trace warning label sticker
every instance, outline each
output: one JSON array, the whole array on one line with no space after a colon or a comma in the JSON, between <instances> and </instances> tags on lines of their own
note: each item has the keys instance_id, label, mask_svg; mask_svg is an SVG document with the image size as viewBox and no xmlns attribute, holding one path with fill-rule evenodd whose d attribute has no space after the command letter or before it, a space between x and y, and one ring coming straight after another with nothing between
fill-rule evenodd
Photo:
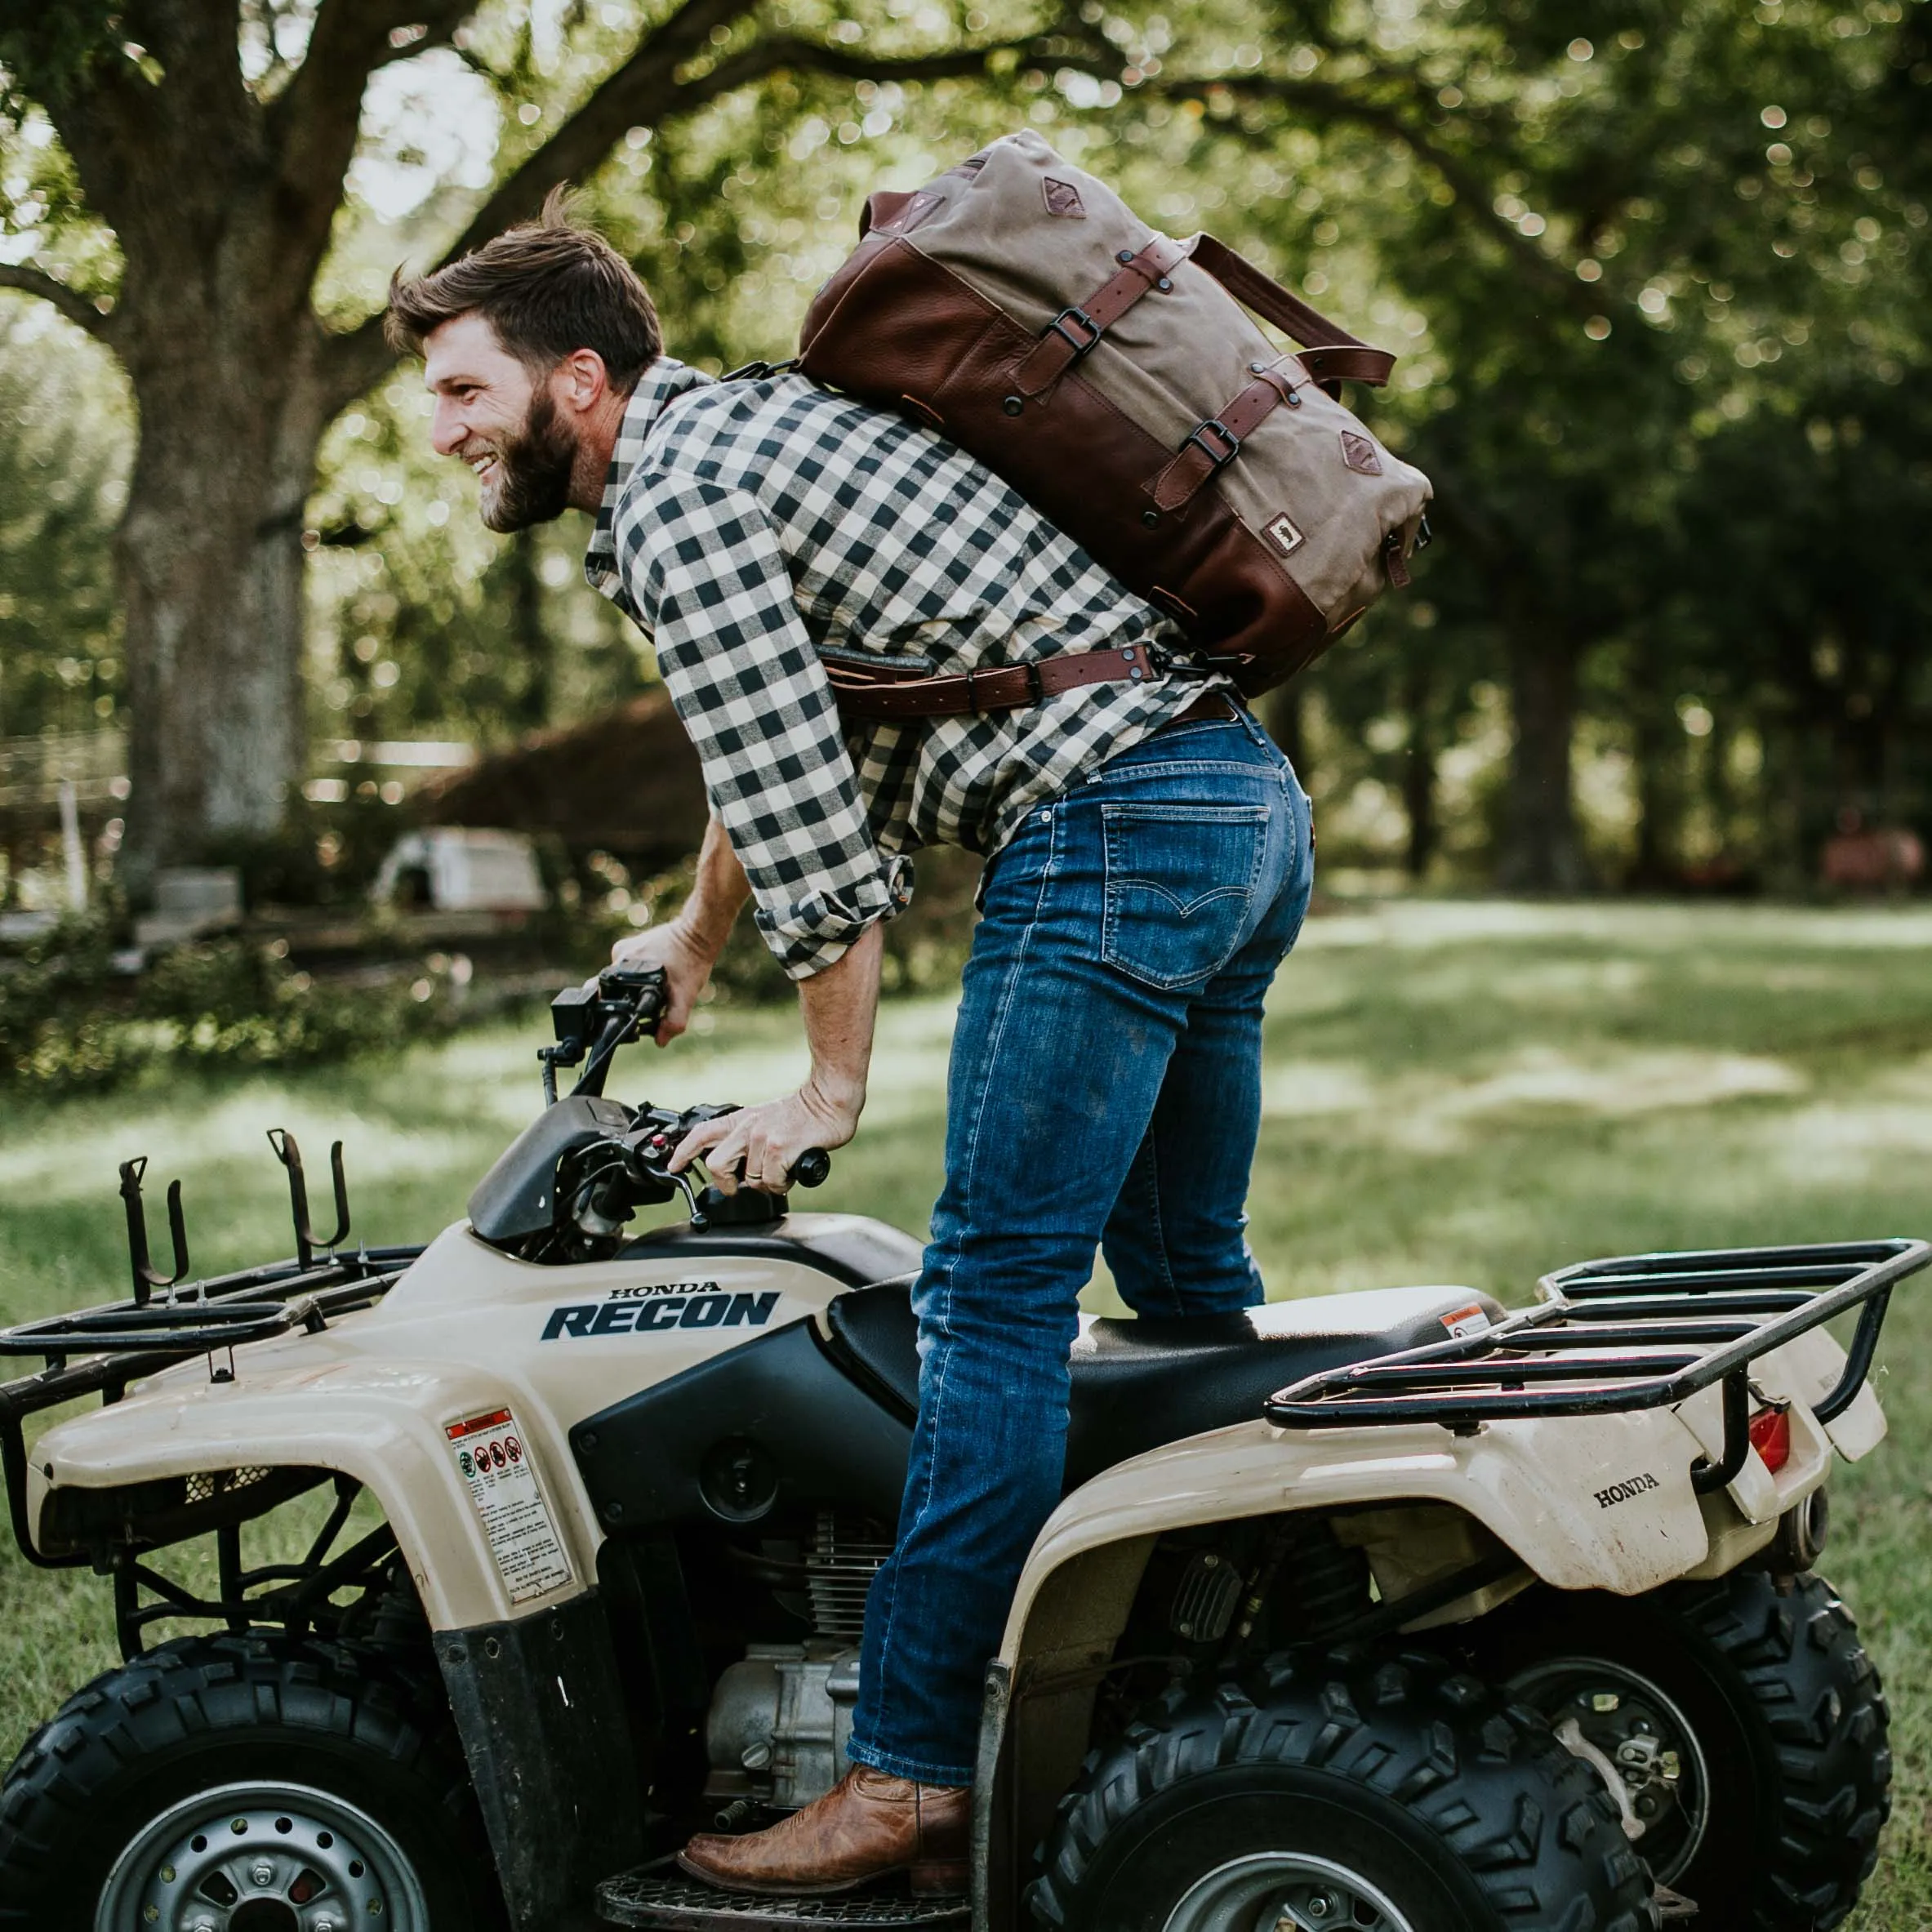
<instances>
[{"instance_id":1,"label":"warning label sticker","mask_svg":"<svg viewBox=\"0 0 1932 1932\"><path fill-rule=\"evenodd\" d=\"M1442 1324L1452 1338L1459 1338L1488 1330L1491 1324L1489 1318L1481 1305L1472 1303L1462 1308L1453 1311L1440 1318Z\"/></svg>"},{"instance_id":2,"label":"warning label sticker","mask_svg":"<svg viewBox=\"0 0 1932 1932\"><path fill-rule=\"evenodd\" d=\"M570 1583L573 1574L512 1412L506 1408L446 1426L457 1465L470 1489L487 1538L513 1604L521 1604Z\"/></svg>"}]
</instances>

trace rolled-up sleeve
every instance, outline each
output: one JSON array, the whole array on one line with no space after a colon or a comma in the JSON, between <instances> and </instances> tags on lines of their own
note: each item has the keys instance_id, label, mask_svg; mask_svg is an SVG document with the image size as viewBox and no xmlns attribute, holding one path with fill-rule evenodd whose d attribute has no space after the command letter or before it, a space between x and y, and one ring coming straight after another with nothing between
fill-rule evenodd
<instances>
[{"instance_id":1,"label":"rolled-up sleeve","mask_svg":"<svg viewBox=\"0 0 1932 1932\"><path fill-rule=\"evenodd\" d=\"M617 565L640 623L654 640L661 676L701 761L707 795L750 883L760 934L789 976L804 980L833 964L870 926L894 915L910 901L910 861L879 851L867 820L829 682L797 610L784 554L762 506L746 492L682 474L635 476L615 519Z\"/></svg>"}]
</instances>

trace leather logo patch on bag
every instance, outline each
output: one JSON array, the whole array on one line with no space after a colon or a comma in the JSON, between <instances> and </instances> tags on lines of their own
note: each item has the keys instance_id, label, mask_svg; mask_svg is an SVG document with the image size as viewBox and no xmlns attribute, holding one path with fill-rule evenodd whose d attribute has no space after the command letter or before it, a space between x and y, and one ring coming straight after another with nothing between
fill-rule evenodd
<instances>
[{"instance_id":1,"label":"leather logo patch on bag","mask_svg":"<svg viewBox=\"0 0 1932 1932\"><path fill-rule=\"evenodd\" d=\"M1354 432L1342 431L1341 439L1345 462L1351 469L1363 474L1373 476L1382 474L1382 470L1375 445L1369 438Z\"/></svg>"},{"instance_id":2,"label":"leather logo patch on bag","mask_svg":"<svg viewBox=\"0 0 1932 1932\"><path fill-rule=\"evenodd\" d=\"M1086 211L1077 189L1073 184L1048 176L1043 180L1043 190L1047 212L1054 216L1084 219Z\"/></svg>"},{"instance_id":3,"label":"leather logo patch on bag","mask_svg":"<svg viewBox=\"0 0 1932 1932\"><path fill-rule=\"evenodd\" d=\"M1278 514L1265 526L1266 533L1284 556L1291 554L1305 541L1303 532L1285 514Z\"/></svg>"}]
</instances>

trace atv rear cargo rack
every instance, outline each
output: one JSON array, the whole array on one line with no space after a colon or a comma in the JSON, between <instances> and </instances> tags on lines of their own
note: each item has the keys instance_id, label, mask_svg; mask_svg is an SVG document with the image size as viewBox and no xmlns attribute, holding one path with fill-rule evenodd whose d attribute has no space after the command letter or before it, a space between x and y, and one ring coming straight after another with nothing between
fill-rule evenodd
<instances>
[{"instance_id":1,"label":"atv rear cargo rack","mask_svg":"<svg viewBox=\"0 0 1932 1932\"><path fill-rule=\"evenodd\" d=\"M1721 1488L1735 1478L1748 1449L1751 1363L1854 1307L1861 1313L1838 1383L1813 1409L1827 1423L1850 1406L1869 1374L1891 1292L1899 1281L1932 1262L1932 1243L1903 1238L1836 1244L1652 1253L1576 1263L1541 1279L1539 1303L1479 1332L1311 1375L1270 1397L1266 1418L1279 1427L1306 1430L1430 1422L1465 1432L1487 1421L1525 1417L1581 1416L1673 1406L1717 1383L1725 1390L1725 1447L1721 1458L1693 1472L1699 1490Z\"/></svg>"}]
</instances>

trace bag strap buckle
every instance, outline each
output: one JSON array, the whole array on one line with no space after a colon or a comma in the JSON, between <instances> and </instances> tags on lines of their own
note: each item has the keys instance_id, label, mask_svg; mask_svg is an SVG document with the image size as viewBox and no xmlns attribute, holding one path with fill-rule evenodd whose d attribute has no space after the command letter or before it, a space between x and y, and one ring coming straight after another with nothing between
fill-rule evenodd
<instances>
[{"instance_id":1,"label":"bag strap buckle","mask_svg":"<svg viewBox=\"0 0 1932 1932\"><path fill-rule=\"evenodd\" d=\"M1209 462L1213 471L1218 472L1233 461L1242 452L1242 442L1219 419L1210 419L1198 425L1185 439L1183 448L1191 446L1199 449ZM1211 437L1218 438L1224 447L1218 450L1207 440Z\"/></svg>"},{"instance_id":2,"label":"bag strap buckle","mask_svg":"<svg viewBox=\"0 0 1932 1932\"><path fill-rule=\"evenodd\" d=\"M1076 305L1066 308L1048 326L1043 334L1057 334L1070 347L1075 360L1083 357L1101 341L1104 331L1082 308ZM1071 328L1079 328L1087 332L1084 340L1071 332Z\"/></svg>"}]
</instances>

